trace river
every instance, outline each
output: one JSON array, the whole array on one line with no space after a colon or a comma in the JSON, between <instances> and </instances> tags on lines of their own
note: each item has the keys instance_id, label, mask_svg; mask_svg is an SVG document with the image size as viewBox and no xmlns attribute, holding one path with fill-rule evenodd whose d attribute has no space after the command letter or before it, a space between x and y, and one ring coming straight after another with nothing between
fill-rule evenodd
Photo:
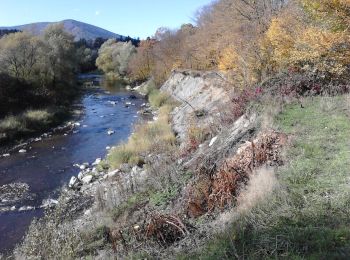
<instances>
[{"instance_id":1,"label":"river","mask_svg":"<svg viewBox=\"0 0 350 260\"><path fill-rule=\"evenodd\" d=\"M31 144L27 152L22 154L17 151L5 158L0 158L0 186L16 183L25 184L29 189L26 198L18 201L13 205L9 205L5 200L0 202L0 208L12 207L12 210L0 213L0 255L13 249L16 244L20 242L34 217L39 217L43 215L43 211L40 207L47 198L57 198L60 188L69 182L70 177L78 175L80 170L74 164L92 163L97 158L103 158L108 152L106 148L117 144L127 139L131 133L133 126L138 119L138 111L145 99L134 93L110 85L106 88L98 88L86 91L79 103L84 113L74 119L77 123L74 131L53 135ZM18 210L25 205L36 208L31 210ZM95 76L94 82L102 82L100 76ZM115 134L107 135L108 130L113 130Z\"/></svg>"}]
</instances>

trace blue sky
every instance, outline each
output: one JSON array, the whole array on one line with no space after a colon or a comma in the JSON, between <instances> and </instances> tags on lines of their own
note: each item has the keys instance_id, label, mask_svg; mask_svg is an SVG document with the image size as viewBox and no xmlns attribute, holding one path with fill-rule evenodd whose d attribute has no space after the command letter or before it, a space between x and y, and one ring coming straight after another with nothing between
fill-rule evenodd
<instances>
[{"instance_id":1,"label":"blue sky","mask_svg":"<svg viewBox=\"0 0 350 260\"><path fill-rule=\"evenodd\" d=\"M213 0L0 0L0 26L7 26L18 25L35 22L44 22L58 21L66 19L73 19L92 24L119 34L143 38L153 35L157 28L164 26L171 28L178 28L182 23L192 22L195 12L198 8L211 2Z\"/></svg>"}]
</instances>

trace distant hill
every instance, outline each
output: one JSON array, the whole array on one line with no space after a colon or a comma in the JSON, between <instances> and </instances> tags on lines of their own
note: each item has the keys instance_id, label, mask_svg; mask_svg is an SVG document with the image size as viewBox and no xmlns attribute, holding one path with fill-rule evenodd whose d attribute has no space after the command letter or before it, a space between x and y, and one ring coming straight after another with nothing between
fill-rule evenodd
<instances>
[{"instance_id":1,"label":"distant hill","mask_svg":"<svg viewBox=\"0 0 350 260\"><path fill-rule=\"evenodd\" d=\"M83 38L88 40L95 39L99 37L104 38L115 38L121 40L125 39L126 37L109 31L96 26L81 22L69 19L71 20L64 20L60 22L41 22L35 23L16 26L6 27L0 27L0 31L5 29L10 30L14 30L26 31L31 33L35 35L39 35L42 34L48 25L56 23L63 23L65 30L75 36L75 41Z\"/></svg>"}]
</instances>

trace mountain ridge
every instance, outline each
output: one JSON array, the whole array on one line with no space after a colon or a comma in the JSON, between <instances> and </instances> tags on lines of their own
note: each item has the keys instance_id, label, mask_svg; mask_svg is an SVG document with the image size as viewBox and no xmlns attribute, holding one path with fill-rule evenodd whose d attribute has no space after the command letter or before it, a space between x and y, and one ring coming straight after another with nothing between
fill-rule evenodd
<instances>
[{"instance_id":1,"label":"mountain ridge","mask_svg":"<svg viewBox=\"0 0 350 260\"><path fill-rule=\"evenodd\" d=\"M21 31L25 31L31 33L35 35L41 35L49 25L60 23L63 23L65 30L70 33L74 36L76 41L81 40L79 39L93 40L99 37L104 38L114 38L120 40L124 39L126 37L107 30L97 26L82 22L71 19L61 20L63 21L53 22L41 22L12 26L0 26L0 29L16 29Z\"/></svg>"}]
</instances>

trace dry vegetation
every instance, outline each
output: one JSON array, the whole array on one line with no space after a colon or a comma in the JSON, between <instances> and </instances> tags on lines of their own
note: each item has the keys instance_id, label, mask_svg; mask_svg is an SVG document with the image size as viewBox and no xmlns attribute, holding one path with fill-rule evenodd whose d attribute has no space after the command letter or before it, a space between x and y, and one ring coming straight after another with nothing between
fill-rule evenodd
<instances>
[{"instance_id":1,"label":"dry vegetation","mask_svg":"<svg viewBox=\"0 0 350 260\"><path fill-rule=\"evenodd\" d=\"M112 150L107 157L107 162L111 167L113 169L119 168L121 164L126 163L133 165L140 165L144 164L145 160L144 158L151 154L169 153L175 150L176 138L171 128L170 119L170 113L175 105L174 101L167 95L161 92L157 89L151 86L147 91L150 103L154 108L158 108L157 120L150 122L147 124L137 125L134 130L134 133L125 144L120 145Z\"/></svg>"},{"instance_id":2,"label":"dry vegetation","mask_svg":"<svg viewBox=\"0 0 350 260\"><path fill-rule=\"evenodd\" d=\"M210 131L193 125L188 130L189 143L185 151L179 151L171 125L170 113L175 106L172 100L154 86L146 91L152 106L159 108L157 121L136 127L134 135L124 144L112 150L106 160L111 169L122 168L114 183L96 190L96 221L103 227L96 230L89 230L83 241L84 247L80 252L73 251L71 257L95 257L102 250L120 258L152 258L213 259L328 258L335 259L348 258L350 254L349 211L350 120L349 95L339 95L349 90L349 15L350 2L346 0L329 1L323 0L267 0L257 1L235 0L219 0L203 8L198 14L196 26L184 25L177 31L159 29L154 38L142 42L129 63L129 75L135 80L144 80L152 77L158 86L167 78L172 70L180 67L201 70L222 70L227 80L236 92L227 108L230 117L219 127L218 140L209 148ZM123 164L143 166L124 170ZM64 243L76 244L67 239L60 248L70 248ZM34 247L29 239L25 244Z\"/></svg>"},{"instance_id":3,"label":"dry vegetation","mask_svg":"<svg viewBox=\"0 0 350 260\"><path fill-rule=\"evenodd\" d=\"M334 1L330 2L322 0L313 1L305 0L295 0L289 1L279 0L246 1L240 0L220 0L202 8L197 13L195 26L188 24L183 25L179 30L174 31L164 28L159 29L153 38L142 41L135 55L129 65L130 77L140 81L152 76L159 85L167 79L173 69L182 68L201 70L219 70L225 73L230 83L236 88L245 88L262 82L279 73L302 74L313 79L309 87L319 91L324 85L337 80L337 84L344 84L348 77L349 45L349 33L347 29L349 24L349 2L345 0ZM298 80L292 81L297 86ZM322 83L316 80L322 78Z\"/></svg>"}]
</instances>

